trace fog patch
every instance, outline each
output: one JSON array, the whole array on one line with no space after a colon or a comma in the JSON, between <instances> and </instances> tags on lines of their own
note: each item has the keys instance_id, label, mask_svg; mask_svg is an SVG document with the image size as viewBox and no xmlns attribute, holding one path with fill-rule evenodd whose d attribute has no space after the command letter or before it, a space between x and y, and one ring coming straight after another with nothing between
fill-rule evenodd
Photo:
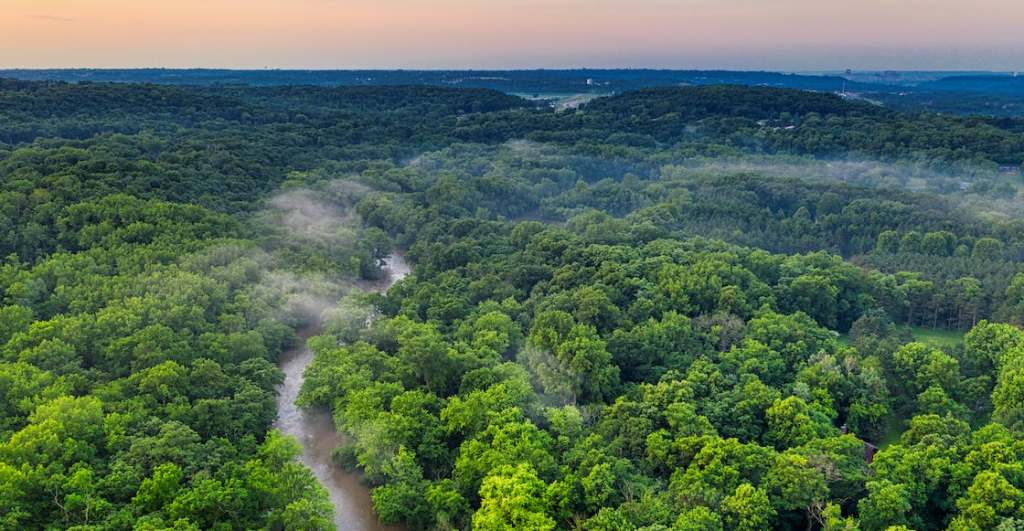
<instances>
[{"instance_id":1,"label":"fog patch","mask_svg":"<svg viewBox=\"0 0 1024 531\"><path fill-rule=\"evenodd\" d=\"M199 271L234 289L241 289L254 303L247 305L246 320L253 324L267 318L294 327L331 322L340 328L354 320L364 320L371 307L364 303L362 295L369 284L359 278L357 254L363 223L354 208L358 201L373 189L345 178L324 183L317 188L297 188L283 191L268 199L261 210L254 214L252 225L258 233L253 241L226 241L185 258L181 265L186 270Z\"/></svg>"},{"instance_id":2,"label":"fog patch","mask_svg":"<svg viewBox=\"0 0 1024 531\"><path fill-rule=\"evenodd\" d=\"M940 182L947 187L964 185L968 186L980 177L993 177L995 173L985 169L964 167L955 172L942 172L914 163L888 163L865 160L835 160L795 159L786 156L780 160L767 157L763 158L721 159L699 159L662 166L662 176L672 177L687 173L749 173L767 176L800 178L807 180L820 180L839 181L862 186L879 187L887 186L923 190Z\"/></svg>"},{"instance_id":3,"label":"fog patch","mask_svg":"<svg viewBox=\"0 0 1024 531\"><path fill-rule=\"evenodd\" d=\"M1000 218L1019 215L1024 209L1019 192L1021 181L1018 176L1001 174L990 165L962 162L940 169L925 164L907 161L893 163L851 158L847 159L821 160L803 157L766 155L761 157L742 157L722 159L700 158L662 165L661 176L666 178L708 175L749 174L768 177L795 178L810 182L839 182L862 187L902 189L914 192L927 192L949 199L979 215L988 215Z\"/></svg>"},{"instance_id":4,"label":"fog patch","mask_svg":"<svg viewBox=\"0 0 1024 531\"><path fill-rule=\"evenodd\" d=\"M273 197L268 202L269 208L266 215L271 223L275 223L286 232L286 236L310 242L316 242L340 244L348 244L355 241L359 220L351 209L344 209L324 199L324 194L305 189L299 189L286 192Z\"/></svg>"},{"instance_id":5,"label":"fog patch","mask_svg":"<svg viewBox=\"0 0 1024 531\"><path fill-rule=\"evenodd\" d=\"M276 269L265 272L256 288L256 294L269 300L273 300L283 312L288 321L319 322L326 312L335 308L339 299L356 289L355 283L337 278L331 278L325 275L312 273L298 273L288 270Z\"/></svg>"},{"instance_id":6,"label":"fog patch","mask_svg":"<svg viewBox=\"0 0 1024 531\"><path fill-rule=\"evenodd\" d=\"M506 142L501 146L509 152L521 155L529 155L539 153L543 150L544 145L540 143L524 139L514 139Z\"/></svg>"},{"instance_id":7,"label":"fog patch","mask_svg":"<svg viewBox=\"0 0 1024 531\"><path fill-rule=\"evenodd\" d=\"M424 162L425 158L425 154L421 154L416 156L399 162L399 166L409 168L418 168L422 166Z\"/></svg>"}]
</instances>

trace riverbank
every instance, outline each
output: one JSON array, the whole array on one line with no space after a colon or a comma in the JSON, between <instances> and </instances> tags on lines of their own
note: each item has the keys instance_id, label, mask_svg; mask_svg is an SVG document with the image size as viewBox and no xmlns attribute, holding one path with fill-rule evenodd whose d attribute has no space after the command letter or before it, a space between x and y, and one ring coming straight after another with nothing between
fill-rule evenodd
<instances>
[{"instance_id":1,"label":"riverbank","mask_svg":"<svg viewBox=\"0 0 1024 531\"><path fill-rule=\"evenodd\" d=\"M313 354L307 345L308 338L322 333L322 323L318 321L298 330L297 346L281 355L280 367L285 375L284 381L278 388L278 416L273 426L298 440L303 449L301 459L328 493L335 510L334 520L338 531L393 531L400 528L383 526L373 510L369 489L362 483L359 473L346 471L332 463L331 452L344 440L336 430L329 411L305 411L295 404L302 386L306 367L313 361ZM401 253L394 253L386 259L385 278L367 288L376 291L385 291L410 273L410 268Z\"/></svg>"}]
</instances>

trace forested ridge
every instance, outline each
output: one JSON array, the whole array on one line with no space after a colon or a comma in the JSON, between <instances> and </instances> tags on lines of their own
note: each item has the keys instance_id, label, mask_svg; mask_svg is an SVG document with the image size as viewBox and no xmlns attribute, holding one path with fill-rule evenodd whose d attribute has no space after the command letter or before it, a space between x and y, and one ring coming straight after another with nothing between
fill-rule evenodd
<instances>
[{"instance_id":1,"label":"forested ridge","mask_svg":"<svg viewBox=\"0 0 1024 531\"><path fill-rule=\"evenodd\" d=\"M904 72L868 72L791 74L761 71L613 69L556 69L500 71L494 70L295 70L145 69L18 69L0 70L0 77L40 81L151 83L176 86L244 85L263 86L313 85L322 87L339 86L424 85L449 87L493 89L512 94L524 94L540 99L555 98L578 94L605 95L656 87L700 86L728 84L844 93L904 110L1004 117L1019 116L1023 103L1020 78L1004 73Z\"/></svg>"},{"instance_id":2,"label":"forested ridge","mask_svg":"<svg viewBox=\"0 0 1024 531\"><path fill-rule=\"evenodd\" d=\"M897 112L827 94L733 86L649 89L596 100L580 109L558 112L495 91L422 87L183 87L0 80L0 463L0 529L329 529L334 512L323 490L297 458L299 444L273 430L278 355L295 342L295 329L328 308L300 400L308 408L329 408L348 442L335 451L336 464L362 471L381 520L415 529L1011 529L1024 524L1024 330L1024 225L1020 222L1019 178L998 169L1024 162L1022 121ZM383 294L362 294L352 286L381 275L382 260L394 248L404 249L414 273ZM953 335L952 342L929 341L925 334Z\"/></svg>"}]
</instances>

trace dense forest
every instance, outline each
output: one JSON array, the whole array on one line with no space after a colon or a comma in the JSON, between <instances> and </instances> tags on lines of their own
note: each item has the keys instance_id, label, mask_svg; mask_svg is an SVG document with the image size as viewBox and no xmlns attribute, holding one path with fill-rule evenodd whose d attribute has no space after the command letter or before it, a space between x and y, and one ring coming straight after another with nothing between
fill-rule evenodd
<instances>
[{"instance_id":1,"label":"dense forest","mask_svg":"<svg viewBox=\"0 0 1024 531\"><path fill-rule=\"evenodd\" d=\"M1019 167L1024 161L1024 121L900 111L827 94L760 87L718 86L645 89L600 99L561 112L492 90L430 87L176 86L0 80L0 529L331 529L335 510L308 468L299 461L300 443L273 429L279 355L297 342L296 330L325 315L299 401L305 408L329 410L346 441L334 451L334 464L361 472L381 520L411 529L752 530L1014 529L1024 525L1024 232ZM396 248L414 265L412 274L382 294L362 291Z\"/></svg>"},{"instance_id":2,"label":"dense forest","mask_svg":"<svg viewBox=\"0 0 1024 531\"><path fill-rule=\"evenodd\" d=\"M1020 116L1024 101L1024 77L998 72L857 71L809 73L783 73L767 71L617 69L462 70L300 70L274 69L252 70L143 68L139 69L0 69L0 77L36 81L150 83L191 86L218 85L283 86L306 85L327 87L340 86L423 85L464 88L484 88L548 101L579 94L605 96L644 88L718 85L722 84L807 90L837 93L905 110L1002 117Z\"/></svg>"}]
</instances>

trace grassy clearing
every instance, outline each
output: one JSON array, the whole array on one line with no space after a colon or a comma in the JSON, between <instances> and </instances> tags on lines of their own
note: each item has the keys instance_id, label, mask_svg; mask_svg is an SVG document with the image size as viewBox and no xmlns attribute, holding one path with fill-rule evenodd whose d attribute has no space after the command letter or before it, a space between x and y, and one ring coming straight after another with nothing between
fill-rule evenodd
<instances>
[{"instance_id":1,"label":"grassy clearing","mask_svg":"<svg viewBox=\"0 0 1024 531\"><path fill-rule=\"evenodd\" d=\"M914 340L939 348L953 348L963 343L964 331L941 329L934 329L927 327L914 326L910 328L911 334ZM851 345L851 340L848 334L839 334L837 340L843 347Z\"/></svg>"},{"instance_id":2,"label":"grassy clearing","mask_svg":"<svg viewBox=\"0 0 1024 531\"><path fill-rule=\"evenodd\" d=\"M844 333L842 334L838 334L837 340L841 346L846 347L851 346L851 339L848 333Z\"/></svg>"},{"instance_id":3,"label":"grassy clearing","mask_svg":"<svg viewBox=\"0 0 1024 531\"><path fill-rule=\"evenodd\" d=\"M925 327L911 327L911 332L915 340L937 347L955 347L963 343L964 332L959 330L934 329Z\"/></svg>"},{"instance_id":4,"label":"grassy clearing","mask_svg":"<svg viewBox=\"0 0 1024 531\"><path fill-rule=\"evenodd\" d=\"M886 423L886 428L880 439L874 443L879 449L883 449L899 441L902 434L906 430L907 419L894 417L890 417Z\"/></svg>"}]
</instances>

